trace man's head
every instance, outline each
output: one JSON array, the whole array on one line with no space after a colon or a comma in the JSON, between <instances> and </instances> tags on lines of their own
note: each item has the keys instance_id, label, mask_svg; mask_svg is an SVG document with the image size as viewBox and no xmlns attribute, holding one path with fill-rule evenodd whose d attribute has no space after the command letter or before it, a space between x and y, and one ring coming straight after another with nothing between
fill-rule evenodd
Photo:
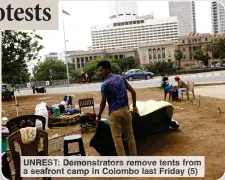
<instances>
[{"instance_id":1,"label":"man's head","mask_svg":"<svg viewBox=\"0 0 225 180\"><path fill-rule=\"evenodd\" d=\"M168 81L168 77L166 76L164 77L163 77L162 81L164 82Z\"/></svg>"},{"instance_id":2,"label":"man's head","mask_svg":"<svg viewBox=\"0 0 225 180\"><path fill-rule=\"evenodd\" d=\"M104 79L111 73L111 65L109 61L103 60L101 61L97 64L97 65L99 73L99 74L103 80Z\"/></svg>"},{"instance_id":3,"label":"man's head","mask_svg":"<svg viewBox=\"0 0 225 180\"><path fill-rule=\"evenodd\" d=\"M180 79L180 77L179 76L175 76L175 81L179 81Z\"/></svg>"}]
</instances>

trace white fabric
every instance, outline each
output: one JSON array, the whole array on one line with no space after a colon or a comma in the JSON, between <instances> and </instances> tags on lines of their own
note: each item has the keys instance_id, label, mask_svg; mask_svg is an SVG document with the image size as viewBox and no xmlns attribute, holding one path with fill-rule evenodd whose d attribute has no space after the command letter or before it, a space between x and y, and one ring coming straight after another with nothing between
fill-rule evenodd
<instances>
[{"instance_id":1,"label":"white fabric","mask_svg":"<svg viewBox=\"0 0 225 180\"><path fill-rule=\"evenodd\" d=\"M60 105L61 104L62 105L66 105L66 102L65 101L61 101Z\"/></svg>"},{"instance_id":2,"label":"white fabric","mask_svg":"<svg viewBox=\"0 0 225 180\"><path fill-rule=\"evenodd\" d=\"M178 91L178 98L181 99L182 97L182 92L186 92L187 90L187 88L179 88Z\"/></svg>"},{"instance_id":3,"label":"white fabric","mask_svg":"<svg viewBox=\"0 0 225 180\"><path fill-rule=\"evenodd\" d=\"M153 100L149 100L147 101L137 101L136 103L139 113L140 116L142 116L146 115L163 108L166 107L167 107L167 112L169 117L172 119L173 113L173 109L174 109L173 105L168 102L164 101L157 101ZM133 111L133 106L132 103L130 106L130 110Z\"/></svg>"},{"instance_id":4,"label":"white fabric","mask_svg":"<svg viewBox=\"0 0 225 180\"><path fill-rule=\"evenodd\" d=\"M45 117L46 121L45 128L47 131L48 127L48 112L46 107L46 103L44 102L41 103L36 105L35 111L35 115L39 115ZM42 128L42 122L40 120L36 120L36 127L38 128Z\"/></svg>"}]
</instances>

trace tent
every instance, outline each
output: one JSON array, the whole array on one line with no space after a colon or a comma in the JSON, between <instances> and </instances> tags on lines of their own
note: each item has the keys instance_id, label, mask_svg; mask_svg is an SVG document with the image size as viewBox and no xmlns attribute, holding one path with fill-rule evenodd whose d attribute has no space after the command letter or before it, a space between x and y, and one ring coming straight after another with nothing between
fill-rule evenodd
<instances>
[{"instance_id":1,"label":"tent","mask_svg":"<svg viewBox=\"0 0 225 180\"><path fill-rule=\"evenodd\" d=\"M150 135L168 130L169 128L178 129L180 127L178 123L172 119L174 107L169 103L165 101L160 101L148 100L150 101L140 102L142 101L137 101L137 105L139 112L139 114L135 114L132 120L134 134L136 141ZM105 119L102 119L99 123L95 133L90 142L90 146L96 149L96 150L100 155L105 156L111 156L116 155L116 153L113 140L111 134L111 132L109 124L109 120ZM126 144L126 141L124 135L123 138L124 144ZM131 114L132 112L132 103L130 106Z\"/></svg>"}]
</instances>

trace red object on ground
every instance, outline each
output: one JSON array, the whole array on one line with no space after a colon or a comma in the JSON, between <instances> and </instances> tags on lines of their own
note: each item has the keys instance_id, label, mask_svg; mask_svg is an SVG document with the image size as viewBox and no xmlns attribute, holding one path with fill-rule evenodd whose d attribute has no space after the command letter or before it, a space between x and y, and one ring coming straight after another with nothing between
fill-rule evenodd
<instances>
[{"instance_id":1,"label":"red object on ground","mask_svg":"<svg viewBox=\"0 0 225 180\"><path fill-rule=\"evenodd\" d=\"M77 78L77 83L85 83L85 78Z\"/></svg>"}]
</instances>

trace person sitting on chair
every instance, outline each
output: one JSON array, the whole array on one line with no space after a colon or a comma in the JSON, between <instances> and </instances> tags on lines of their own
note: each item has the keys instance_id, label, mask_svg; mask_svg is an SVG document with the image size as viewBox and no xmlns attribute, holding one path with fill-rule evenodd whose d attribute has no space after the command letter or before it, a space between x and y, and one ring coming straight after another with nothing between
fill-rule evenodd
<instances>
[{"instance_id":1,"label":"person sitting on chair","mask_svg":"<svg viewBox=\"0 0 225 180\"><path fill-rule=\"evenodd\" d=\"M177 85L178 91L178 97L181 101L182 97L182 92L186 92L187 96L187 100L189 100L188 88L187 84L182 81L179 76L175 76L175 81L179 82L178 83L178 87Z\"/></svg>"},{"instance_id":2,"label":"person sitting on chair","mask_svg":"<svg viewBox=\"0 0 225 180\"><path fill-rule=\"evenodd\" d=\"M174 90L172 86L173 85L170 85L168 81L168 77L166 76L164 76L161 82L161 87L163 88L165 93L164 98L164 102L166 100L166 96L168 92L169 94L173 92Z\"/></svg>"}]
</instances>

